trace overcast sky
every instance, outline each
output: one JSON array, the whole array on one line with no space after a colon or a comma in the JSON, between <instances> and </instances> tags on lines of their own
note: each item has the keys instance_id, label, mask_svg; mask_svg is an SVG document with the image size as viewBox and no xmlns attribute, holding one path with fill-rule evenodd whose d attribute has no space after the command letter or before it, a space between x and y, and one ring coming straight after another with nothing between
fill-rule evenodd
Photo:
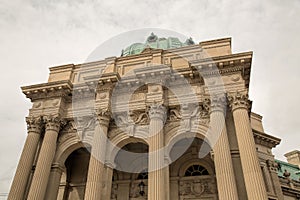
<instances>
[{"instance_id":1,"label":"overcast sky","mask_svg":"<svg viewBox=\"0 0 300 200\"><path fill-rule=\"evenodd\" d=\"M299 84L300 66L299 62L300 32L299 16L300 10L300 0L279 1L275 0L265 1L259 0L243 1L191 0L181 1L167 0L157 1L112 0L106 1L86 0L0 0L0 51L1 65L0 132L1 136L0 145L0 193L7 193L26 137L26 125L24 120L32 103L21 93L20 86L46 82L48 77L48 68L52 66L70 63L78 64L84 62L90 53L101 43L122 32L148 27L170 29L191 37L197 42L226 37L232 37L232 49L236 53L250 50L254 52L252 67L250 89L250 97L253 102L253 111L263 115L263 122L266 133L282 138L281 144L273 151L277 158L284 160L283 154L292 150L299 149L300 135L299 126L300 100Z\"/></svg>"}]
</instances>

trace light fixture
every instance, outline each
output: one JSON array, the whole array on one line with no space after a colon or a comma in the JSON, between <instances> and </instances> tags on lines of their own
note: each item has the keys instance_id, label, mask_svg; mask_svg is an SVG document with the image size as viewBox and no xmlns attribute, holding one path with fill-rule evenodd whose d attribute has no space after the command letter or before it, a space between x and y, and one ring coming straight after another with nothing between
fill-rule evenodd
<instances>
[{"instance_id":1,"label":"light fixture","mask_svg":"<svg viewBox=\"0 0 300 200\"><path fill-rule=\"evenodd\" d=\"M145 193L144 189L145 185L143 181L141 181L138 186L139 186L139 190L141 190L139 192L142 197L143 195L144 197Z\"/></svg>"}]
</instances>

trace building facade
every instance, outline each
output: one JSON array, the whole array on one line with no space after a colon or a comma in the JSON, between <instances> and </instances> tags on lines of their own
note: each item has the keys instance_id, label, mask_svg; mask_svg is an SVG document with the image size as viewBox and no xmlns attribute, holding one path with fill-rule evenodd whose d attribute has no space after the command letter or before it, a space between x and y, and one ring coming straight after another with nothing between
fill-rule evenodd
<instances>
[{"instance_id":1,"label":"building facade","mask_svg":"<svg viewBox=\"0 0 300 200\"><path fill-rule=\"evenodd\" d=\"M275 160L271 151L281 140L264 132L261 116L252 112L248 96L252 56L252 52L232 53L230 38L207 41L196 44L190 39L182 43L176 38L159 38L152 33L144 43L137 43L125 49L120 57L110 57L96 62L52 67L47 83L22 87L22 91L33 103L26 120L28 127L28 134L11 188L8 200L36 199L59 200L103 199L108 200L135 200L139 199L160 200L184 200L188 199L223 200L300 199L299 152L295 151L287 155L289 163Z\"/></svg>"}]
</instances>

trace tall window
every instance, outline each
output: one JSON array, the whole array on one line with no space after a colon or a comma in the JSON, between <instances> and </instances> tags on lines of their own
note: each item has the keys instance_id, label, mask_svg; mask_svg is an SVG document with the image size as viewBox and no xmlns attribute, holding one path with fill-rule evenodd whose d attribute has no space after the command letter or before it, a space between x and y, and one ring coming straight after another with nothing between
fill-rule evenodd
<instances>
[{"instance_id":1,"label":"tall window","mask_svg":"<svg viewBox=\"0 0 300 200\"><path fill-rule=\"evenodd\" d=\"M209 175L208 171L207 170L207 169L200 165L193 165L189 167L185 172L185 176L198 176L205 175Z\"/></svg>"}]
</instances>

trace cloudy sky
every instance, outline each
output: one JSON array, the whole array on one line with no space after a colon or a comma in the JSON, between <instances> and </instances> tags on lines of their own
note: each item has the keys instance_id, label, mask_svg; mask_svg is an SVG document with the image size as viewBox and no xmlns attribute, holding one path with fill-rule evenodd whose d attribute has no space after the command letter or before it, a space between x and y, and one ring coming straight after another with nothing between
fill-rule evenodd
<instances>
[{"instance_id":1,"label":"cloudy sky","mask_svg":"<svg viewBox=\"0 0 300 200\"><path fill-rule=\"evenodd\" d=\"M280 1L276 0L264 1L259 0L245 1L189 0L181 1L167 0L159 1L111 0L107 1L85 0L0 0L0 57L1 65L0 132L1 136L0 145L0 195L7 192L17 164L26 135L26 126L24 120L31 105L21 92L20 86L46 82L49 73L48 68L57 65L71 63L82 63L95 48L108 39L123 32L146 27L161 28L173 30L193 38L195 42L226 37L232 37L233 52L254 51L250 89L250 97L253 101L253 111L263 115L264 128L266 132L283 139L281 143L274 151L276 158L285 159L283 154L294 149L299 149L300 133L299 128L300 98L299 83L300 67L299 63L300 31L299 15L300 9L300 0Z\"/></svg>"}]
</instances>

